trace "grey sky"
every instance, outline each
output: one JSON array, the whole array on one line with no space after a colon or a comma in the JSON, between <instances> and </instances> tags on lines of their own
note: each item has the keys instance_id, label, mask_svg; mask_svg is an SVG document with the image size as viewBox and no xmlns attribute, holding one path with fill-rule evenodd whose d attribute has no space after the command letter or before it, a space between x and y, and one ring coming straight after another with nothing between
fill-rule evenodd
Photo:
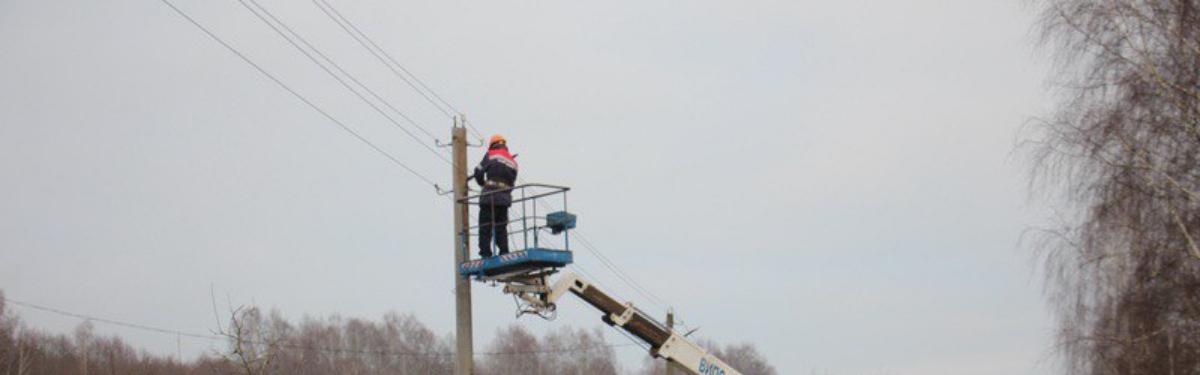
<instances>
[{"instance_id":1,"label":"grey sky","mask_svg":"<svg viewBox=\"0 0 1200 375\"><path fill-rule=\"evenodd\" d=\"M504 132L520 157L524 180L570 185L582 232L622 269L664 299L704 336L723 342L754 342L784 374L989 374L1050 373L1044 361L1051 327L1028 253L1016 246L1021 231L1039 217L1025 202L1024 167L1010 153L1022 121L1045 110L1045 65L1029 45L1030 10L1010 1L701 1L683 2L335 1L336 6L488 133ZM62 1L0 0L0 282L10 298L144 324L203 332L214 326L209 299L210 284L222 300L277 308L290 317L335 314L375 318L389 310L412 312L441 334L453 332L450 206L427 185L393 165L278 88L156 0ZM362 104L233 1L175 0L179 6L330 112L426 175L445 182L449 168ZM309 1L260 1L437 135L448 134L448 121L364 52ZM477 348L512 320L513 302L494 288L475 287ZM591 254L580 250L577 262L617 294L653 311L661 310L618 280ZM569 300L555 322L520 320L538 331L562 325L592 327L601 324L595 312ZM157 353L175 353L176 338L98 325ZM30 325L67 332L76 320L20 310ZM626 368L638 367L644 354L628 347L619 351ZM189 356L210 349L211 343L183 340ZM610 330L609 342L626 342Z\"/></svg>"}]
</instances>

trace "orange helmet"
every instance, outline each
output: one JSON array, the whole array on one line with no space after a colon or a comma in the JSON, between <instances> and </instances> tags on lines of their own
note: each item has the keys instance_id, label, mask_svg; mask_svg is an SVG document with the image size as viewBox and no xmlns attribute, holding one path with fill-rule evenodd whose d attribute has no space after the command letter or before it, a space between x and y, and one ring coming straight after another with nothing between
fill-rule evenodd
<instances>
[{"instance_id":1,"label":"orange helmet","mask_svg":"<svg viewBox=\"0 0 1200 375\"><path fill-rule=\"evenodd\" d=\"M490 139L488 143L489 147L498 143L506 144L506 140L503 136L499 134L494 134Z\"/></svg>"}]
</instances>

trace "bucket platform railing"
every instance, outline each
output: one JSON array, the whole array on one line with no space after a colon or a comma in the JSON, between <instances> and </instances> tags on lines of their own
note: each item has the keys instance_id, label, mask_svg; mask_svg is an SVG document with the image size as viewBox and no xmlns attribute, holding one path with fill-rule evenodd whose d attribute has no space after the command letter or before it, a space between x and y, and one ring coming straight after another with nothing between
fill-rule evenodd
<instances>
[{"instance_id":1,"label":"bucket platform railing","mask_svg":"<svg viewBox=\"0 0 1200 375\"><path fill-rule=\"evenodd\" d=\"M513 198L508 221L512 252L505 255L467 261L458 265L461 276L486 282L492 286L502 286L504 294L512 295L517 307L516 317L528 314L548 319L556 319L558 302L566 295L573 295L600 312L602 321L623 331L629 336L647 344L651 356L665 358L671 365L695 375L741 375L738 371L707 351L686 336L662 324L629 301L624 303L573 272L564 272L552 283L550 277L572 262L569 233L575 226L575 216L567 212L567 187L542 184L524 184L509 189L469 196L457 202L478 207L481 198L493 193L511 193ZM477 223L459 234L459 238L467 245L458 247L470 249L471 239L479 239L473 234L481 225ZM561 211L549 210L542 200L555 200L561 198ZM470 259L469 254L462 254L464 259Z\"/></svg>"},{"instance_id":2,"label":"bucket platform railing","mask_svg":"<svg viewBox=\"0 0 1200 375\"><path fill-rule=\"evenodd\" d=\"M491 201L483 198L493 194L512 194L512 203L508 210L508 219L506 223L510 253L486 258L476 258L460 264L460 274L480 280L505 282L537 275L550 275L573 261L570 245L570 230L575 228L576 216L566 211L568 206L567 195L570 187L536 183L530 183L473 195L459 200L478 210L483 201ZM466 242L463 248L468 250L463 259L471 259L470 253L478 239L480 226L491 224L474 222L464 233L459 233L460 240Z\"/></svg>"}]
</instances>

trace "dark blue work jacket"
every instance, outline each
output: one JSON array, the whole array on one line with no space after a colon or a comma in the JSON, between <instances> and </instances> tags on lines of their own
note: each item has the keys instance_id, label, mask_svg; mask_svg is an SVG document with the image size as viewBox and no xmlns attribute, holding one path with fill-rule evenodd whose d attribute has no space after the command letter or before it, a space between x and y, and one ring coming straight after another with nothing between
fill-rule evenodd
<instances>
[{"instance_id":1,"label":"dark blue work jacket","mask_svg":"<svg viewBox=\"0 0 1200 375\"><path fill-rule=\"evenodd\" d=\"M518 172L518 165L515 159L503 145L489 150L475 170L474 179L482 188L482 195L479 200L479 204L486 205L502 206L506 207L512 205L512 194L510 189L514 186Z\"/></svg>"}]
</instances>

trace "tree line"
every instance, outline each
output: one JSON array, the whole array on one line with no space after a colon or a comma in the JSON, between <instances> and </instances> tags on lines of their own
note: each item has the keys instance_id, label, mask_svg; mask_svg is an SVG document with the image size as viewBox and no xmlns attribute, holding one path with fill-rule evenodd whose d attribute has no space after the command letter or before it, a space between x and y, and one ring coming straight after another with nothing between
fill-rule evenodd
<instances>
[{"instance_id":1,"label":"tree line","mask_svg":"<svg viewBox=\"0 0 1200 375\"><path fill-rule=\"evenodd\" d=\"M306 317L294 324L277 311L266 312L254 306L235 308L228 312L225 325L211 335L225 347L188 361L136 349L118 337L98 335L92 322L83 320L70 334L54 334L29 327L6 304L0 291L0 375L63 375L168 374L212 375L240 374L249 375L287 374L414 374L427 375L452 374L454 365L453 335L438 335L410 314L386 313L379 321L333 316L321 318ZM542 374L614 375L619 374L663 374L663 360L649 358L634 368L626 368L617 363L616 350L624 348L607 342L600 327L589 330L562 327L539 336L515 324L498 330L493 340L481 351L477 351L476 366L479 375ZM745 374L774 375L776 371L751 343L723 346L704 339L702 344Z\"/></svg>"}]
</instances>

